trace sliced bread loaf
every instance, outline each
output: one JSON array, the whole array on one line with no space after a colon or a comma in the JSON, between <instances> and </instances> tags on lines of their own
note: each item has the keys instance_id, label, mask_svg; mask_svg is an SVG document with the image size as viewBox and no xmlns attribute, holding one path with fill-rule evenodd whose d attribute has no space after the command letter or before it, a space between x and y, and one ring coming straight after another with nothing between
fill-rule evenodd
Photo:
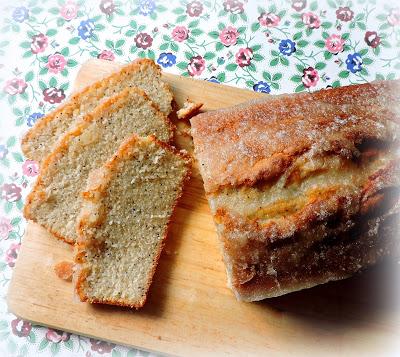
<instances>
[{"instance_id":1,"label":"sliced bread loaf","mask_svg":"<svg viewBox=\"0 0 400 357\"><path fill-rule=\"evenodd\" d=\"M163 247L172 213L181 194L184 182L189 177L190 160L187 156L152 137L140 138L133 136L122 144L114 157L101 168L94 171L89 175L87 188L83 193L83 203L81 212L77 222L79 236L75 260L78 266L76 290L81 300L93 303L102 303L140 308L145 302L148 290Z\"/></svg>"},{"instance_id":2,"label":"sliced bread loaf","mask_svg":"<svg viewBox=\"0 0 400 357\"><path fill-rule=\"evenodd\" d=\"M56 236L70 243L74 243L76 236L76 218L80 208L80 193L84 186L90 171L100 166L113 155L123 141L134 133L143 136L154 134L161 140L168 141L172 138L173 134L172 126L166 116L160 112L140 89L134 88L127 88L120 93L108 99L97 107L91 114L86 115L83 121L70 131L66 133L54 150L43 162L40 175L32 191L27 198L24 213L25 217L39 223L50 231Z\"/></svg>"},{"instance_id":3,"label":"sliced bread loaf","mask_svg":"<svg viewBox=\"0 0 400 357\"><path fill-rule=\"evenodd\" d=\"M166 116L170 114L171 108L172 94L168 85L161 80L161 70L153 61L146 59L140 59L125 66L118 72L114 73L100 81L94 83L83 90L75 94L63 105L40 120L35 125L24 137L21 144L22 150L26 157L41 162L62 135L70 129L86 114L93 110L100 103L98 102L115 94L127 87L137 87L143 90Z\"/></svg>"}]
</instances>

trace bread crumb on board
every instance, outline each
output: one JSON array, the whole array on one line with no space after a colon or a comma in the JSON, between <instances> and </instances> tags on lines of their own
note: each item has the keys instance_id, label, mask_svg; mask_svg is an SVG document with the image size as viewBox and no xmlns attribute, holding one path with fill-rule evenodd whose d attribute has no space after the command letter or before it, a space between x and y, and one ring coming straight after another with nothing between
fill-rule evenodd
<instances>
[{"instance_id":1,"label":"bread crumb on board","mask_svg":"<svg viewBox=\"0 0 400 357\"><path fill-rule=\"evenodd\" d=\"M73 271L73 263L68 261L63 261L58 263L54 266L54 270L58 278L59 278L66 281L72 281Z\"/></svg>"},{"instance_id":2,"label":"bread crumb on board","mask_svg":"<svg viewBox=\"0 0 400 357\"><path fill-rule=\"evenodd\" d=\"M189 99L186 99L185 103L184 103L182 108L181 108L177 111L177 115L178 119L183 120L187 120L189 119L198 113L200 109L203 105L203 103L195 103Z\"/></svg>"}]
</instances>

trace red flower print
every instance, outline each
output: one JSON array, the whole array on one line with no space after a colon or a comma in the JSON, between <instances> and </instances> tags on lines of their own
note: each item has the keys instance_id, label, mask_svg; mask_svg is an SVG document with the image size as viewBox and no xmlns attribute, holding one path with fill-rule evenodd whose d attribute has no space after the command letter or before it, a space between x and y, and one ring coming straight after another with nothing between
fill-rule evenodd
<instances>
[{"instance_id":1,"label":"red flower print","mask_svg":"<svg viewBox=\"0 0 400 357\"><path fill-rule=\"evenodd\" d=\"M115 56L113 52L108 50L104 50L99 54L98 54L97 58L105 60L113 61L115 58Z\"/></svg>"},{"instance_id":2,"label":"red flower print","mask_svg":"<svg viewBox=\"0 0 400 357\"><path fill-rule=\"evenodd\" d=\"M233 26L228 26L222 30L219 36L220 40L222 44L228 47L236 44L239 34L236 28L232 27Z\"/></svg>"},{"instance_id":3,"label":"red flower print","mask_svg":"<svg viewBox=\"0 0 400 357\"><path fill-rule=\"evenodd\" d=\"M44 52L48 45L48 37L41 33L32 37L31 48L32 53L37 54L43 52Z\"/></svg>"},{"instance_id":4,"label":"red flower print","mask_svg":"<svg viewBox=\"0 0 400 357\"><path fill-rule=\"evenodd\" d=\"M354 16L354 12L348 7L347 6L345 7L339 7L336 11L336 15L337 19L342 20L340 21L348 22L352 20Z\"/></svg>"},{"instance_id":5,"label":"red flower print","mask_svg":"<svg viewBox=\"0 0 400 357\"><path fill-rule=\"evenodd\" d=\"M326 49L330 52L334 54L338 54L338 53L343 51L343 48L345 41L340 35L333 34L327 38L325 43Z\"/></svg>"},{"instance_id":6,"label":"red flower print","mask_svg":"<svg viewBox=\"0 0 400 357\"><path fill-rule=\"evenodd\" d=\"M302 11L307 5L307 1L305 0L292 0L292 8L298 12Z\"/></svg>"},{"instance_id":7,"label":"red flower print","mask_svg":"<svg viewBox=\"0 0 400 357\"><path fill-rule=\"evenodd\" d=\"M58 343L62 341L66 342L67 341L70 339L71 334L59 330L51 329L49 328L46 334L46 339L54 343Z\"/></svg>"},{"instance_id":8,"label":"red flower print","mask_svg":"<svg viewBox=\"0 0 400 357\"><path fill-rule=\"evenodd\" d=\"M13 228L10 221L7 217L0 217L0 238L3 239L7 239L9 234L12 230Z\"/></svg>"},{"instance_id":9,"label":"red flower print","mask_svg":"<svg viewBox=\"0 0 400 357\"><path fill-rule=\"evenodd\" d=\"M172 37L174 40L178 42L182 42L188 38L188 29L184 26L176 26L172 31Z\"/></svg>"},{"instance_id":10,"label":"red flower print","mask_svg":"<svg viewBox=\"0 0 400 357\"><path fill-rule=\"evenodd\" d=\"M251 48L240 48L238 52L237 52L235 56L236 60L236 63L241 67L249 66L251 64L251 60L253 56L253 52Z\"/></svg>"},{"instance_id":11,"label":"red flower print","mask_svg":"<svg viewBox=\"0 0 400 357\"><path fill-rule=\"evenodd\" d=\"M193 76L201 75L205 68L205 60L201 57L203 56L198 55L191 58L190 63L189 63L187 68L190 75Z\"/></svg>"},{"instance_id":12,"label":"red flower print","mask_svg":"<svg viewBox=\"0 0 400 357\"><path fill-rule=\"evenodd\" d=\"M137 34L134 40L135 43L138 48L146 49L150 47L151 47L153 40L151 36L148 34L143 32L138 34Z\"/></svg>"},{"instance_id":13,"label":"red flower print","mask_svg":"<svg viewBox=\"0 0 400 357\"><path fill-rule=\"evenodd\" d=\"M38 175L39 171L39 166L37 162L35 161L30 160L26 160L22 166L23 174L29 177L34 177Z\"/></svg>"},{"instance_id":14,"label":"red flower print","mask_svg":"<svg viewBox=\"0 0 400 357\"><path fill-rule=\"evenodd\" d=\"M17 318L13 320L12 319L11 324L13 334L19 337L26 337L29 335L32 328L32 326L30 322L22 320L23 319Z\"/></svg>"},{"instance_id":15,"label":"red flower print","mask_svg":"<svg viewBox=\"0 0 400 357\"><path fill-rule=\"evenodd\" d=\"M115 11L116 5L115 5L113 0L102 0L100 3L99 7L101 11L102 12L107 15L110 15Z\"/></svg>"},{"instance_id":16,"label":"red flower print","mask_svg":"<svg viewBox=\"0 0 400 357\"><path fill-rule=\"evenodd\" d=\"M201 2L197 0L195 0L187 4L186 9L186 13L191 17L196 17L200 16L203 10L203 6Z\"/></svg>"},{"instance_id":17,"label":"red flower print","mask_svg":"<svg viewBox=\"0 0 400 357\"><path fill-rule=\"evenodd\" d=\"M19 187L13 183L9 184L4 184L1 188L1 198L2 198L9 202L15 202L21 199L21 188Z\"/></svg>"},{"instance_id":18,"label":"red flower print","mask_svg":"<svg viewBox=\"0 0 400 357\"><path fill-rule=\"evenodd\" d=\"M59 53L57 53L50 55L48 58L48 62L46 66L48 69L50 73L54 73L56 74L60 72L64 69L67 62L64 56Z\"/></svg>"},{"instance_id":19,"label":"red flower print","mask_svg":"<svg viewBox=\"0 0 400 357\"><path fill-rule=\"evenodd\" d=\"M320 27L321 23L321 22L318 16L315 14L311 12L307 12L302 15L302 20L305 25L309 28L312 29L316 29Z\"/></svg>"},{"instance_id":20,"label":"red flower print","mask_svg":"<svg viewBox=\"0 0 400 357\"><path fill-rule=\"evenodd\" d=\"M387 19L388 23L392 26L399 26L400 24L400 9L398 8L393 8L390 13L387 17Z\"/></svg>"},{"instance_id":21,"label":"red flower print","mask_svg":"<svg viewBox=\"0 0 400 357\"><path fill-rule=\"evenodd\" d=\"M303 69L302 83L306 88L315 87L319 80L319 76L317 70L316 71L313 67L309 67L305 69Z\"/></svg>"},{"instance_id":22,"label":"red flower print","mask_svg":"<svg viewBox=\"0 0 400 357\"><path fill-rule=\"evenodd\" d=\"M43 90L43 96L44 96L43 100L51 104L59 103L66 98L65 97L64 90L62 89L58 89L54 87L50 87Z\"/></svg>"},{"instance_id":23,"label":"red flower print","mask_svg":"<svg viewBox=\"0 0 400 357\"><path fill-rule=\"evenodd\" d=\"M7 94L12 95L20 94L24 93L27 87L27 84L23 79L15 78L7 81L6 81L5 85L3 89Z\"/></svg>"},{"instance_id":24,"label":"red flower print","mask_svg":"<svg viewBox=\"0 0 400 357\"><path fill-rule=\"evenodd\" d=\"M381 40L380 35L379 37L376 31L368 31L365 33L364 40L367 45L373 48L375 48L380 44Z\"/></svg>"},{"instance_id":25,"label":"red flower print","mask_svg":"<svg viewBox=\"0 0 400 357\"><path fill-rule=\"evenodd\" d=\"M239 14L244 12L244 10L243 3L237 0L225 0L223 4L225 12L230 12L233 14Z\"/></svg>"},{"instance_id":26,"label":"red flower print","mask_svg":"<svg viewBox=\"0 0 400 357\"><path fill-rule=\"evenodd\" d=\"M273 13L262 13L258 18L260 25L268 27L274 27L278 25L280 21L281 20L279 16Z\"/></svg>"},{"instance_id":27,"label":"red flower print","mask_svg":"<svg viewBox=\"0 0 400 357\"><path fill-rule=\"evenodd\" d=\"M9 267L13 268L15 265L16 259L17 259L21 244L20 243L16 244L17 243L12 243L5 253L5 260L7 263Z\"/></svg>"},{"instance_id":28,"label":"red flower print","mask_svg":"<svg viewBox=\"0 0 400 357\"><path fill-rule=\"evenodd\" d=\"M67 21L69 21L76 18L77 17L78 7L76 3L72 1L67 1L60 9L60 16L66 20Z\"/></svg>"},{"instance_id":29,"label":"red flower print","mask_svg":"<svg viewBox=\"0 0 400 357\"><path fill-rule=\"evenodd\" d=\"M100 354L110 353L113 349L115 346L115 344L110 343L102 341L99 341L94 339L90 339L91 346L91 350L96 352Z\"/></svg>"}]
</instances>

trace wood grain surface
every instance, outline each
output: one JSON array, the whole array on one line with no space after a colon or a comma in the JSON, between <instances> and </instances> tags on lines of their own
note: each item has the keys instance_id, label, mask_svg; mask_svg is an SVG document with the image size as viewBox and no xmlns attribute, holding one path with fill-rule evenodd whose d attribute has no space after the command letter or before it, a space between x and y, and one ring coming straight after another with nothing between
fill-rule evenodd
<instances>
[{"instance_id":1,"label":"wood grain surface","mask_svg":"<svg viewBox=\"0 0 400 357\"><path fill-rule=\"evenodd\" d=\"M196 170L175 213L171 230L145 307L138 311L108 306L93 306L78 301L73 292L73 284L56 278L53 268L59 261L72 259L72 248L54 238L38 225L29 222L8 293L8 308L20 317L42 325L152 351L183 356L380 356L398 355L400 351L399 333L400 329L399 288L400 266L395 262L388 262L351 279L322 286L257 303L239 303L226 286L226 278L216 235L199 174ZM196 80L165 74L164 78L172 86L178 106L188 97L195 101L204 102L204 110L220 108L260 96L253 92ZM118 64L97 60L93 60L83 65L77 77L75 88L78 89L118 68ZM187 137L178 144L190 150L190 142ZM181 131L186 129L180 124Z\"/></svg>"}]
</instances>

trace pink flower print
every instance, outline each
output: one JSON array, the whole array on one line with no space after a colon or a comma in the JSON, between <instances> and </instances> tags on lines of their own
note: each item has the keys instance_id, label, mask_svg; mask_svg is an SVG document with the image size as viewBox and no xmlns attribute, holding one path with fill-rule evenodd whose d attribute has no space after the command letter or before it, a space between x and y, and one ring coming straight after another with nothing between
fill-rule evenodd
<instances>
[{"instance_id":1,"label":"pink flower print","mask_svg":"<svg viewBox=\"0 0 400 357\"><path fill-rule=\"evenodd\" d=\"M303 70L302 82L303 84L306 88L314 87L316 86L319 80L319 76L317 70L316 71L313 67L309 67Z\"/></svg>"},{"instance_id":2,"label":"pink flower print","mask_svg":"<svg viewBox=\"0 0 400 357\"><path fill-rule=\"evenodd\" d=\"M76 3L72 1L67 1L60 9L60 16L66 20L67 21L69 21L76 18L77 17L78 7Z\"/></svg>"},{"instance_id":3,"label":"pink flower print","mask_svg":"<svg viewBox=\"0 0 400 357\"><path fill-rule=\"evenodd\" d=\"M253 52L251 48L240 48L238 52L237 52L235 56L236 60L236 63L241 67L249 66L251 64L251 60L253 57Z\"/></svg>"},{"instance_id":4,"label":"pink flower print","mask_svg":"<svg viewBox=\"0 0 400 357\"><path fill-rule=\"evenodd\" d=\"M65 342L69 340L71 335L70 333L65 332L58 330L51 329L49 328L46 334L46 339L54 343L58 343L62 341Z\"/></svg>"},{"instance_id":5,"label":"pink flower print","mask_svg":"<svg viewBox=\"0 0 400 357\"><path fill-rule=\"evenodd\" d=\"M111 51L107 50L103 50L100 54L98 54L97 58L110 61L114 61L115 57L114 53Z\"/></svg>"},{"instance_id":6,"label":"pink flower print","mask_svg":"<svg viewBox=\"0 0 400 357\"><path fill-rule=\"evenodd\" d=\"M21 244L20 243L16 244L17 243L12 243L8 249L7 249L5 257L5 260L10 268L14 267L17 259Z\"/></svg>"},{"instance_id":7,"label":"pink flower print","mask_svg":"<svg viewBox=\"0 0 400 357\"><path fill-rule=\"evenodd\" d=\"M43 90L43 100L46 102L51 103L49 104L61 103L65 98L66 97L63 89L58 89L54 87L50 87Z\"/></svg>"},{"instance_id":8,"label":"pink flower print","mask_svg":"<svg viewBox=\"0 0 400 357\"><path fill-rule=\"evenodd\" d=\"M339 7L336 11L336 15L337 19L342 20L340 21L348 22L352 20L354 16L354 12L348 7L347 6L345 7Z\"/></svg>"},{"instance_id":9,"label":"pink flower print","mask_svg":"<svg viewBox=\"0 0 400 357\"><path fill-rule=\"evenodd\" d=\"M203 10L203 5L200 1L196 0L194 0L186 5L186 13L191 17L196 17L200 16Z\"/></svg>"},{"instance_id":10,"label":"pink flower print","mask_svg":"<svg viewBox=\"0 0 400 357\"><path fill-rule=\"evenodd\" d=\"M21 199L21 193L22 189L13 183L9 184L4 184L1 188L1 198L5 199L8 202L15 202Z\"/></svg>"},{"instance_id":11,"label":"pink flower print","mask_svg":"<svg viewBox=\"0 0 400 357\"><path fill-rule=\"evenodd\" d=\"M7 94L12 95L20 94L24 93L27 87L27 84L23 79L15 78L13 79L7 80L3 89Z\"/></svg>"},{"instance_id":12,"label":"pink flower print","mask_svg":"<svg viewBox=\"0 0 400 357\"><path fill-rule=\"evenodd\" d=\"M3 239L7 239L9 234L12 230L13 228L10 221L7 217L0 217L0 238Z\"/></svg>"},{"instance_id":13,"label":"pink flower print","mask_svg":"<svg viewBox=\"0 0 400 357\"><path fill-rule=\"evenodd\" d=\"M392 26L399 26L400 24L400 8L393 8L390 13L387 17L387 19L388 23Z\"/></svg>"},{"instance_id":14,"label":"pink flower print","mask_svg":"<svg viewBox=\"0 0 400 357\"><path fill-rule=\"evenodd\" d=\"M228 26L222 30L219 36L220 40L222 44L228 47L236 44L239 34L236 28L232 27L233 26Z\"/></svg>"},{"instance_id":15,"label":"pink flower print","mask_svg":"<svg viewBox=\"0 0 400 357\"><path fill-rule=\"evenodd\" d=\"M196 76L201 75L205 68L205 60L201 57L203 56L198 55L191 58L190 63L189 63L187 68L190 75L192 76Z\"/></svg>"},{"instance_id":16,"label":"pink flower print","mask_svg":"<svg viewBox=\"0 0 400 357\"><path fill-rule=\"evenodd\" d=\"M29 177L34 177L38 175L39 171L39 166L37 162L35 161L30 160L26 160L22 166L23 174Z\"/></svg>"},{"instance_id":17,"label":"pink flower print","mask_svg":"<svg viewBox=\"0 0 400 357\"><path fill-rule=\"evenodd\" d=\"M45 35L41 33L32 37L31 48L32 53L37 54L43 52L44 52L48 45L48 37Z\"/></svg>"},{"instance_id":18,"label":"pink flower print","mask_svg":"<svg viewBox=\"0 0 400 357\"><path fill-rule=\"evenodd\" d=\"M23 319L17 318L11 321L11 326L13 334L19 337L26 337L29 335L32 328L32 326L30 322L22 320Z\"/></svg>"},{"instance_id":19,"label":"pink flower print","mask_svg":"<svg viewBox=\"0 0 400 357\"><path fill-rule=\"evenodd\" d=\"M153 40L151 36L148 34L143 32L138 34L135 36L134 41L136 45L136 47L144 49L146 49L149 47L151 47Z\"/></svg>"},{"instance_id":20,"label":"pink flower print","mask_svg":"<svg viewBox=\"0 0 400 357\"><path fill-rule=\"evenodd\" d=\"M381 43L381 39L379 35L378 35L376 31L368 31L365 33L364 40L367 45L373 48L375 48Z\"/></svg>"},{"instance_id":21,"label":"pink flower print","mask_svg":"<svg viewBox=\"0 0 400 357\"><path fill-rule=\"evenodd\" d=\"M258 18L260 25L268 27L277 27L281 19L279 16L273 13L262 13Z\"/></svg>"},{"instance_id":22,"label":"pink flower print","mask_svg":"<svg viewBox=\"0 0 400 357\"><path fill-rule=\"evenodd\" d=\"M115 346L115 344L110 343L103 341L99 341L94 339L90 339L91 346L91 350L96 352L100 354L110 353L113 349Z\"/></svg>"},{"instance_id":23,"label":"pink flower print","mask_svg":"<svg viewBox=\"0 0 400 357\"><path fill-rule=\"evenodd\" d=\"M188 29L184 26L176 26L172 31L172 37L174 40L178 42L182 42L188 38Z\"/></svg>"},{"instance_id":24,"label":"pink flower print","mask_svg":"<svg viewBox=\"0 0 400 357\"><path fill-rule=\"evenodd\" d=\"M321 23L321 22L318 16L315 14L311 12L307 12L307 13L302 14L302 20L305 25L309 28L312 29L316 29L320 27Z\"/></svg>"},{"instance_id":25,"label":"pink flower print","mask_svg":"<svg viewBox=\"0 0 400 357\"><path fill-rule=\"evenodd\" d=\"M52 73L56 74L60 72L64 69L67 62L64 56L59 53L51 54L48 58L48 62L46 66L48 69L50 73Z\"/></svg>"},{"instance_id":26,"label":"pink flower print","mask_svg":"<svg viewBox=\"0 0 400 357\"><path fill-rule=\"evenodd\" d=\"M298 12L302 11L307 5L307 1L305 0L292 0L292 8Z\"/></svg>"},{"instance_id":27,"label":"pink flower print","mask_svg":"<svg viewBox=\"0 0 400 357\"><path fill-rule=\"evenodd\" d=\"M338 54L338 53L343 51L343 49L345 41L340 35L333 34L327 38L325 43L326 49L330 52L334 54Z\"/></svg>"}]
</instances>

